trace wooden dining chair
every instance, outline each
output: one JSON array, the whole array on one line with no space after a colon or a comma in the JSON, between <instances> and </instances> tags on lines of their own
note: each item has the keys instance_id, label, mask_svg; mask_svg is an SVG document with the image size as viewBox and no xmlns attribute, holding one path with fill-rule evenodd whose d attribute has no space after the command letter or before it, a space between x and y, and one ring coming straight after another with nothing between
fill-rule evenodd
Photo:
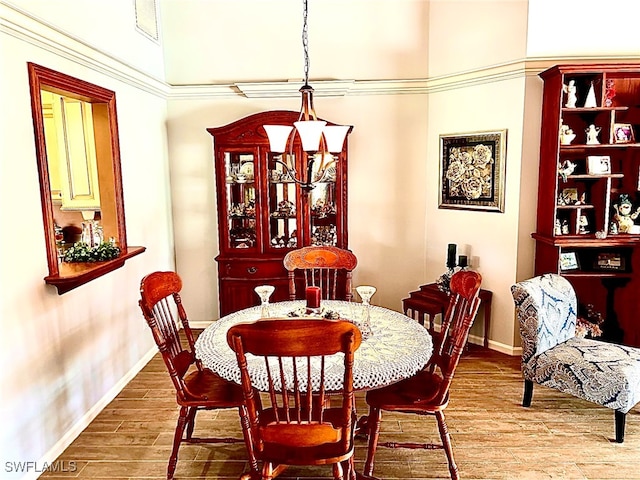
<instances>
[{"instance_id":1,"label":"wooden dining chair","mask_svg":"<svg viewBox=\"0 0 640 480\"><path fill-rule=\"evenodd\" d=\"M411 448L444 449L447 457L451 478L455 480L459 479L458 470L454 460L450 436L445 420L444 411L449 401L449 391L455 371L467 340L469 331L477 313L480 302L478 297L481 281L481 275L472 271L459 271L452 276L450 285L451 291L450 301L441 328L439 339L435 341L434 352L426 366L414 376L389 386L367 392L366 401L370 408L367 422L368 432L368 449L364 469L365 476L372 476L374 467L374 457L378 445L394 448L398 447ZM435 416L442 444L429 444L390 442L378 443L382 410L411 414Z\"/></svg>"},{"instance_id":2,"label":"wooden dining chair","mask_svg":"<svg viewBox=\"0 0 640 480\"><path fill-rule=\"evenodd\" d=\"M203 368L199 360L195 357L194 336L189 326L188 319L179 294L182 288L182 281L175 272L153 272L141 280L139 305L152 333L155 341L162 356L176 391L176 399L180 409L167 471L167 479L173 479L176 467L179 448L181 443L225 443L245 442L249 453L249 462L252 473L258 472L257 463L252 455L251 444L248 435L248 424L244 407L242 389L239 385L226 381L209 370ZM200 410L226 409L227 408L238 408L243 430L243 439L231 438L193 437L196 413ZM187 342L184 346L178 330L181 325ZM180 326L174 318L176 311Z\"/></svg>"},{"instance_id":3,"label":"wooden dining chair","mask_svg":"<svg viewBox=\"0 0 640 480\"><path fill-rule=\"evenodd\" d=\"M308 246L288 252L285 256L283 262L288 274L290 300L296 300L297 297L304 298L304 291L297 293L296 288L296 271L303 271L304 286L317 286L321 288L322 299L335 300L333 299L350 301L352 297L352 272L357 265L357 258L351 251L330 246Z\"/></svg>"},{"instance_id":4,"label":"wooden dining chair","mask_svg":"<svg viewBox=\"0 0 640 480\"><path fill-rule=\"evenodd\" d=\"M253 322L234 325L228 330L227 341L237 356L255 455L263 463L261 479L269 480L279 475L289 466L333 465L333 479L345 479L342 462L346 464L347 478L356 479L353 463L355 415L354 407L353 370L354 353L361 343L361 334L356 326L345 320L303 319L264 319ZM268 378L268 394L261 399L255 392L246 358L247 354L263 357ZM341 385L325 385L325 368L335 368L336 357L327 357L340 352L344 355L338 361L344 366L344 379ZM330 390L335 394L330 397L340 404L332 407L329 396Z\"/></svg>"}]
</instances>

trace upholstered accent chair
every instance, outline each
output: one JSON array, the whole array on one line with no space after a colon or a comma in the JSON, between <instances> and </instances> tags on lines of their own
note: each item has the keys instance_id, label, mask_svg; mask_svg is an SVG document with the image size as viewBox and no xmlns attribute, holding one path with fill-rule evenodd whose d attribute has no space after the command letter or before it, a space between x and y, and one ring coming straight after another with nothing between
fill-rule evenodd
<instances>
[{"instance_id":1,"label":"upholstered accent chair","mask_svg":"<svg viewBox=\"0 0 640 480\"><path fill-rule=\"evenodd\" d=\"M556 274L545 274L540 276L514 284L511 290L516 307L522 341L522 369L524 380L523 406L527 407L531 405L534 383L556 389L560 391L615 410L615 441L623 443L626 414L640 401L640 349L587 338L576 337L577 300L575 292L568 280Z\"/></svg>"}]
</instances>

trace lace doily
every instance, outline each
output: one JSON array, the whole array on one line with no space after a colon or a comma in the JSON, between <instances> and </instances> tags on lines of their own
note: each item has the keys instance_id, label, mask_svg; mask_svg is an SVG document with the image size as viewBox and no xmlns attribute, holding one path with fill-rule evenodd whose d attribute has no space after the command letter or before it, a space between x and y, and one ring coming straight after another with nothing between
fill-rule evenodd
<instances>
[{"instance_id":1,"label":"lace doily","mask_svg":"<svg viewBox=\"0 0 640 480\"><path fill-rule=\"evenodd\" d=\"M427 330L416 321L400 313L382 307L370 306L372 335L364 341L355 353L354 364L354 389L363 390L375 388L390 384L411 376L424 366L432 354L432 340ZM228 329L236 323L256 320L260 317L261 307L257 306L222 317L204 330L196 341L196 355L205 366L229 381L240 383L240 372L235 355L227 343L226 337ZM338 390L343 380L344 372L343 358L340 353L327 358L325 366L325 388L329 390ZM263 359L248 355L247 360L250 375L259 390L267 390L266 369ZM326 309L340 313L341 318L348 319L358 315L362 304L343 301L322 301L323 305ZM286 317L288 313L304 306L304 301L289 301L270 304L271 317ZM317 376L314 380L314 388L319 381Z\"/></svg>"}]
</instances>

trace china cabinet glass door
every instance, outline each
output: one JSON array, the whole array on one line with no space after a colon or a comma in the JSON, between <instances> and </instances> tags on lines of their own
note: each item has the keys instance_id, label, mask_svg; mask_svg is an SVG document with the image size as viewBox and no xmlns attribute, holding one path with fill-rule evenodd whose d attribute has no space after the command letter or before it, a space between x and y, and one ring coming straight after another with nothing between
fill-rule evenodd
<instances>
[{"instance_id":1,"label":"china cabinet glass door","mask_svg":"<svg viewBox=\"0 0 640 480\"><path fill-rule=\"evenodd\" d=\"M298 244L298 210L296 206L300 204L297 197L297 186L282 164L277 162L270 158L269 164L270 166L268 184L268 202L269 246L274 249L297 248ZM292 162L289 164L295 164L295 154L284 154L282 160Z\"/></svg>"},{"instance_id":2,"label":"china cabinet glass door","mask_svg":"<svg viewBox=\"0 0 640 480\"><path fill-rule=\"evenodd\" d=\"M323 246L337 246L336 199L336 169L335 160L331 154L325 155L324 164L321 160L321 154L316 154L314 162L314 168L313 172L314 180L319 181L311 191L309 197L310 221L310 241L311 245Z\"/></svg>"},{"instance_id":3,"label":"china cabinet glass door","mask_svg":"<svg viewBox=\"0 0 640 480\"><path fill-rule=\"evenodd\" d=\"M253 153L225 152L224 157L226 177L226 205L228 224L228 245L233 249L248 249L257 247L256 234L256 192L254 172L254 157Z\"/></svg>"}]
</instances>

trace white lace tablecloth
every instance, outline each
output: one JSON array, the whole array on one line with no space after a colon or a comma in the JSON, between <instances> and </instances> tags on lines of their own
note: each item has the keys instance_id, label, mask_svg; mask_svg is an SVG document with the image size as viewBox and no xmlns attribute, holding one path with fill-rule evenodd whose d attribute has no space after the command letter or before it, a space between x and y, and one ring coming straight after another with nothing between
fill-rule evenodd
<instances>
[{"instance_id":1,"label":"white lace tablecloth","mask_svg":"<svg viewBox=\"0 0 640 480\"><path fill-rule=\"evenodd\" d=\"M431 337L426 329L416 321L398 312L376 306L371 306L371 325L372 335L363 341L354 358L354 389L359 390L372 389L387 385L411 376L423 367L431 356L433 347ZM205 366L229 381L240 383L240 372L235 355L227 343L226 335L229 328L236 323L258 320L262 309L258 306L236 312L221 318L208 327L201 333L196 342L196 355ZM327 360L325 375L325 387L330 390L337 390L343 381L344 369L342 354L335 354L331 360ZM267 390L266 369L263 359L248 354L247 358L250 375L257 383L261 378L265 380L263 385L255 384L261 390ZM304 300L272 303L270 307L271 317L285 317L288 313L304 306ZM345 301L327 301L322 301L322 307L327 310L338 312L342 318L350 318L354 312L354 305ZM356 309L361 305L356 304Z\"/></svg>"}]
</instances>

